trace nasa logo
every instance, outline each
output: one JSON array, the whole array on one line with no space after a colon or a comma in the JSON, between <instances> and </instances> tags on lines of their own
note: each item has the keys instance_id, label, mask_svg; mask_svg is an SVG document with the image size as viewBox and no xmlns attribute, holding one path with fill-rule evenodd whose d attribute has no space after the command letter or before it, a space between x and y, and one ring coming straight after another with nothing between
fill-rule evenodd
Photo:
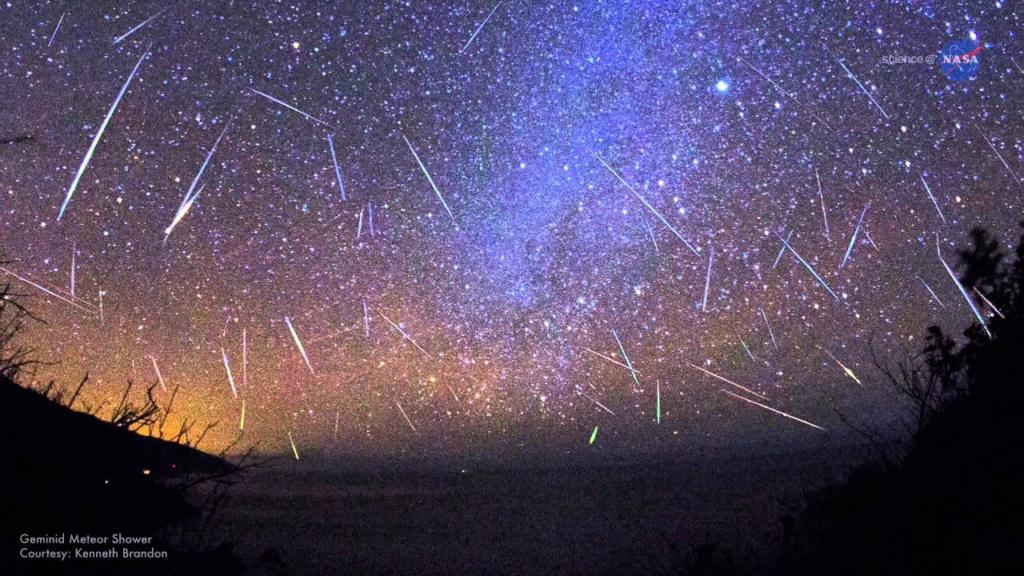
<instances>
[{"instance_id":1,"label":"nasa logo","mask_svg":"<svg viewBox=\"0 0 1024 576\"><path fill-rule=\"evenodd\" d=\"M973 77L979 67L979 55L985 45L971 40L965 39L952 41L946 44L941 51L940 69L947 78L957 81L966 81Z\"/></svg>"}]
</instances>

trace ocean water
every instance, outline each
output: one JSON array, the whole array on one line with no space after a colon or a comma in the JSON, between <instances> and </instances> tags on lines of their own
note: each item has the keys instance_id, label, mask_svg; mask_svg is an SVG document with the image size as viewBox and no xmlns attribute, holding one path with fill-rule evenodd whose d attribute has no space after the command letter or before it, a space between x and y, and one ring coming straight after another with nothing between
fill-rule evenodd
<instances>
[{"instance_id":1,"label":"ocean water","mask_svg":"<svg viewBox=\"0 0 1024 576\"><path fill-rule=\"evenodd\" d=\"M352 574L428 575L455 574L666 574L682 552L711 541L734 553L754 557L769 554L781 531L780 515L800 504L806 491L841 478L858 457L845 454L813 452L682 461L652 461L628 466L609 464L466 470L335 472L322 464L287 463L246 473L219 514L219 529L245 558L253 559L273 548L293 574L321 575Z\"/></svg>"}]
</instances>

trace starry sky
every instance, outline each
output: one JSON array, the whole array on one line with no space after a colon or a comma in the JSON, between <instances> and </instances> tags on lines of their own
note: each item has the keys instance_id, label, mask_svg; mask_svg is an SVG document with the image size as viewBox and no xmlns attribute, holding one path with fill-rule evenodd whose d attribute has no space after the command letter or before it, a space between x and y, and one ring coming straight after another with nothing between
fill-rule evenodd
<instances>
[{"instance_id":1,"label":"starry sky","mask_svg":"<svg viewBox=\"0 0 1024 576\"><path fill-rule=\"evenodd\" d=\"M8 2L0 4L0 136L0 223L5 279L31 295L30 307L48 323L30 326L25 340L47 364L35 377L69 383L92 376L83 404L109 412L129 378L153 384L162 402L177 388L173 418L219 423L206 441L209 450L241 438L276 452L398 454L485 451L683 450L695 446L828 444L849 437L835 410L884 429L900 412L870 361L870 343L887 356L918 347L926 326L937 322L957 332L975 318L936 253L936 237L951 266L977 224L1010 241L1021 218L1023 52L1016 12L999 2L694 3L673 1L489 2L182 2ZM948 78L940 69L940 49L957 39L979 48L977 69L967 81Z\"/></svg>"}]
</instances>

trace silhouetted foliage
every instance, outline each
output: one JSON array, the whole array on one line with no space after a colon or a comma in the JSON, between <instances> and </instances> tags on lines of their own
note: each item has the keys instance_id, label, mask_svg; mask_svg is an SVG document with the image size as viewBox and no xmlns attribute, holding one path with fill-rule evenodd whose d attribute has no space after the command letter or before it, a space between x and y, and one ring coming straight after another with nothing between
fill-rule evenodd
<instances>
[{"instance_id":1,"label":"silhouetted foliage","mask_svg":"<svg viewBox=\"0 0 1024 576\"><path fill-rule=\"evenodd\" d=\"M1024 493L1020 490L1024 483L1024 353L1024 234L1017 246L1014 263L1008 265L998 242L986 230L976 229L971 233L973 248L961 252L960 280L984 310L991 338L977 321L967 328L960 344L937 326L930 327L921 354L908 354L893 365L875 358L885 377L909 402L913 412L913 430L905 455L897 459L883 458L855 469L845 483L813 493L800 524L793 574L969 574L1024 573L1024 558L1018 552L1024 541Z\"/></svg>"}]
</instances>

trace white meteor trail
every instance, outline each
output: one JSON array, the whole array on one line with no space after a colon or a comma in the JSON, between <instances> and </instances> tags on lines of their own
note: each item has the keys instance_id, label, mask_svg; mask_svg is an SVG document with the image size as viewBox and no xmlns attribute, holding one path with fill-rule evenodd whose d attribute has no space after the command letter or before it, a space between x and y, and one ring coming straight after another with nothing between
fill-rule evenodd
<instances>
[{"instance_id":1,"label":"white meteor trail","mask_svg":"<svg viewBox=\"0 0 1024 576\"><path fill-rule=\"evenodd\" d=\"M689 249L696 255L700 254L660 213L642 196L630 185L601 157L594 150L589 150L592 155L603 165L632 193Z\"/></svg>"},{"instance_id":2,"label":"white meteor trail","mask_svg":"<svg viewBox=\"0 0 1024 576\"><path fill-rule=\"evenodd\" d=\"M296 462L299 460L299 455L294 441L292 435L290 431L288 431L287 434Z\"/></svg>"},{"instance_id":3,"label":"white meteor trail","mask_svg":"<svg viewBox=\"0 0 1024 576\"><path fill-rule=\"evenodd\" d=\"M836 301L841 301L839 297L834 292L815 270L797 253L787 241L783 240L785 247L789 249L794 255L812 274L823 287L834 297ZM781 236L777 235L781 240Z\"/></svg>"},{"instance_id":4,"label":"white meteor trail","mask_svg":"<svg viewBox=\"0 0 1024 576\"><path fill-rule=\"evenodd\" d=\"M592 354L597 356L637 374L641 374L641 372L627 365L617 361L610 357L600 353L588 348L584 347L584 350Z\"/></svg>"},{"instance_id":5,"label":"white meteor trail","mask_svg":"<svg viewBox=\"0 0 1024 576\"><path fill-rule=\"evenodd\" d=\"M845 365L839 360L830 352L823 348L821 348L844 372L847 376L854 380L857 384L863 386L863 384L857 377L850 368Z\"/></svg>"},{"instance_id":6,"label":"white meteor trail","mask_svg":"<svg viewBox=\"0 0 1024 576\"><path fill-rule=\"evenodd\" d=\"M447 212L454 223L457 223L449 207L437 186L433 180L427 169L409 140L403 135L403 137L413 155L422 171Z\"/></svg>"},{"instance_id":7,"label":"white meteor trail","mask_svg":"<svg viewBox=\"0 0 1024 576\"><path fill-rule=\"evenodd\" d=\"M924 185L927 194L933 203L940 217L944 224L947 222L936 199L932 193L929 186L922 175L921 180Z\"/></svg>"},{"instance_id":8,"label":"white meteor trail","mask_svg":"<svg viewBox=\"0 0 1024 576\"><path fill-rule=\"evenodd\" d=\"M373 215L372 202L368 202L367 205L368 222L369 232L371 237L375 236L375 232Z\"/></svg>"},{"instance_id":9,"label":"white meteor trail","mask_svg":"<svg viewBox=\"0 0 1024 576\"><path fill-rule=\"evenodd\" d=\"M790 231L787 236L786 240L783 244L773 264L773 269L777 266L782 256L785 252L786 248L786 242L792 237L793 231Z\"/></svg>"},{"instance_id":10,"label":"white meteor trail","mask_svg":"<svg viewBox=\"0 0 1024 576\"><path fill-rule=\"evenodd\" d=\"M464 46L460 52L461 55L466 50L482 29L487 23L496 11L500 6L502 2L499 1L484 20L481 23Z\"/></svg>"},{"instance_id":11,"label":"white meteor trail","mask_svg":"<svg viewBox=\"0 0 1024 576\"><path fill-rule=\"evenodd\" d=\"M200 194L205 186L205 184L192 194L214 154L219 144L231 126L234 117L228 119L228 121L209 151L192 182L170 225L164 231L165 235L164 242L165 244L172 231L188 212L193 204Z\"/></svg>"},{"instance_id":12,"label":"white meteor trail","mask_svg":"<svg viewBox=\"0 0 1024 576\"><path fill-rule=\"evenodd\" d=\"M702 310L705 311L707 310L707 301L710 283L713 260L714 260L714 250L712 245L709 250L709 256L705 287L704 292L702 304Z\"/></svg>"},{"instance_id":13,"label":"white meteor trail","mask_svg":"<svg viewBox=\"0 0 1024 576\"><path fill-rule=\"evenodd\" d=\"M223 362L225 367L230 386L234 398L238 398L237 390L235 384L228 360L228 357L224 348L221 348Z\"/></svg>"},{"instance_id":14,"label":"white meteor trail","mask_svg":"<svg viewBox=\"0 0 1024 576\"><path fill-rule=\"evenodd\" d=\"M312 375L315 375L315 373L305 349L294 328L289 317L285 315L285 321L295 343Z\"/></svg>"},{"instance_id":15,"label":"white meteor trail","mask_svg":"<svg viewBox=\"0 0 1024 576\"><path fill-rule=\"evenodd\" d=\"M868 203L864 208L852 235L847 250L839 267L840 269L844 267L851 253L856 241L857 236L859 232L865 215L871 203Z\"/></svg>"},{"instance_id":16,"label":"white meteor trail","mask_svg":"<svg viewBox=\"0 0 1024 576\"><path fill-rule=\"evenodd\" d=\"M976 124L976 127L981 134L983 138L1004 166L1007 171L1020 186L1021 181L1009 166L1007 162L980 128Z\"/></svg>"},{"instance_id":17,"label":"white meteor trail","mask_svg":"<svg viewBox=\"0 0 1024 576\"><path fill-rule=\"evenodd\" d=\"M341 197L343 201L347 201L345 189L333 142L331 134L327 134L327 138L332 158L335 172L340 191Z\"/></svg>"},{"instance_id":18,"label":"white meteor trail","mask_svg":"<svg viewBox=\"0 0 1024 576\"><path fill-rule=\"evenodd\" d=\"M167 389L163 378L154 356L150 356L150 358L159 382L161 386L162 390L166 391Z\"/></svg>"},{"instance_id":19,"label":"white meteor trail","mask_svg":"<svg viewBox=\"0 0 1024 576\"><path fill-rule=\"evenodd\" d=\"M736 383L710 371L693 364L687 361L683 361L689 366L719 380L757 397L767 400L767 397L752 390Z\"/></svg>"},{"instance_id":20,"label":"white meteor trail","mask_svg":"<svg viewBox=\"0 0 1024 576\"><path fill-rule=\"evenodd\" d=\"M270 95L250 87L247 89L269 100L295 112L317 123L332 129L332 130L336 130L336 128L329 124L295 107Z\"/></svg>"},{"instance_id":21,"label":"white meteor trail","mask_svg":"<svg viewBox=\"0 0 1024 576\"><path fill-rule=\"evenodd\" d=\"M368 341L370 338L370 320L368 307L366 304L365 300L362 301L365 334Z\"/></svg>"},{"instance_id":22,"label":"white meteor trail","mask_svg":"<svg viewBox=\"0 0 1024 576\"><path fill-rule=\"evenodd\" d=\"M936 234L936 245L938 258L958 288L962 295L969 305L972 311L986 333L991 339L992 335L987 326L982 315L962 284L959 280L954 272L945 261L942 257L939 245L938 234Z\"/></svg>"},{"instance_id":23,"label":"white meteor trail","mask_svg":"<svg viewBox=\"0 0 1024 576\"><path fill-rule=\"evenodd\" d=\"M29 279L15 273L7 268L0 266L0 271L13 277L29 285L78 309L84 312L90 313L94 313L93 311L86 308L73 300L63 296Z\"/></svg>"},{"instance_id":24,"label":"white meteor trail","mask_svg":"<svg viewBox=\"0 0 1024 576\"><path fill-rule=\"evenodd\" d=\"M973 290L981 299L985 304L989 307L1001 318L1005 320L1005 317L1001 311L982 293L975 287Z\"/></svg>"},{"instance_id":25,"label":"white meteor trail","mask_svg":"<svg viewBox=\"0 0 1024 576\"><path fill-rule=\"evenodd\" d=\"M417 431L413 423L399 402L396 399L395 403L398 408L410 427L415 434Z\"/></svg>"},{"instance_id":26,"label":"white meteor trail","mask_svg":"<svg viewBox=\"0 0 1024 576\"><path fill-rule=\"evenodd\" d=\"M121 36L115 38L113 42L115 45L121 42L129 36L149 23L170 9L170 7L167 7L150 17L131 29L127 32Z\"/></svg>"},{"instance_id":27,"label":"white meteor trail","mask_svg":"<svg viewBox=\"0 0 1024 576\"><path fill-rule=\"evenodd\" d=\"M602 409L610 414L614 416L616 414L606 406L597 400L582 392L577 392L582 396L594 403Z\"/></svg>"},{"instance_id":28,"label":"white meteor trail","mask_svg":"<svg viewBox=\"0 0 1024 576\"><path fill-rule=\"evenodd\" d=\"M824 226L824 234L828 242L830 242L830 234L826 208L821 185L819 173L817 168L815 168L815 173L823 218Z\"/></svg>"},{"instance_id":29,"label":"white meteor trail","mask_svg":"<svg viewBox=\"0 0 1024 576\"><path fill-rule=\"evenodd\" d=\"M782 416L822 431L827 431L822 427L807 421L781 411L771 407L733 393L727 390L721 389L720 391L725 393L733 397L765 409Z\"/></svg>"},{"instance_id":30,"label":"white meteor trail","mask_svg":"<svg viewBox=\"0 0 1024 576\"><path fill-rule=\"evenodd\" d=\"M76 245L74 242L71 256L70 279L70 295L75 299L75 291L76 259Z\"/></svg>"},{"instance_id":31,"label":"white meteor trail","mask_svg":"<svg viewBox=\"0 0 1024 576\"><path fill-rule=\"evenodd\" d=\"M377 312L396 330L406 339L411 343L421 352L427 357L433 359L433 357L424 349L409 336L399 325L392 321L378 309Z\"/></svg>"},{"instance_id":32,"label":"white meteor trail","mask_svg":"<svg viewBox=\"0 0 1024 576\"><path fill-rule=\"evenodd\" d=\"M769 322L767 317L763 309L759 307L759 310L764 320L770 336L774 347L778 351L778 346Z\"/></svg>"},{"instance_id":33,"label":"white meteor trail","mask_svg":"<svg viewBox=\"0 0 1024 576\"><path fill-rule=\"evenodd\" d=\"M149 48L147 48L129 75L96 133L88 150L67 192L58 214L57 220L60 221L74 193L83 174L87 167L104 132L119 104L126 92L134 76L149 53Z\"/></svg>"},{"instance_id":34,"label":"white meteor trail","mask_svg":"<svg viewBox=\"0 0 1024 576\"><path fill-rule=\"evenodd\" d=\"M240 421L240 431L244 431L245 420L246 410L246 402L244 398L242 402Z\"/></svg>"},{"instance_id":35,"label":"white meteor trail","mask_svg":"<svg viewBox=\"0 0 1024 576\"><path fill-rule=\"evenodd\" d=\"M56 35L60 27L62 22L66 15L64 12L61 16L52 34L48 44L48 47L52 46Z\"/></svg>"},{"instance_id":36,"label":"white meteor trail","mask_svg":"<svg viewBox=\"0 0 1024 576\"><path fill-rule=\"evenodd\" d=\"M633 368L633 366L625 351L623 346L615 330L613 328L612 332L615 339L619 347L619 348L636 386L635 390L640 391L640 384L637 377L637 372Z\"/></svg>"},{"instance_id":37,"label":"white meteor trail","mask_svg":"<svg viewBox=\"0 0 1024 576\"><path fill-rule=\"evenodd\" d=\"M889 116L872 96L870 93L843 62L834 56L833 56L840 65L847 73L849 76L860 88L887 120L889 120Z\"/></svg>"},{"instance_id":38,"label":"white meteor trail","mask_svg":"<svg viewBox=\"0 0 1024 576\"><path fill-rule=\"evenodd\" d=\"M918 277L921 282L936 302L943 308L945 308L945 305L943 303L932 289L922 278Z\"/></svg>"},{"instance_id":39,"label":"white meteor trail","mask_svg":"<svg viewBox=\"0 0 1024 576\"><path fill-rule=\"evenodd\" d=\"M360 239L363 226L363 220L365 209L365 204L361 209L358 216L357 230L357 234L356 238L357 242Z\"/></svg>"}]
</instances>

